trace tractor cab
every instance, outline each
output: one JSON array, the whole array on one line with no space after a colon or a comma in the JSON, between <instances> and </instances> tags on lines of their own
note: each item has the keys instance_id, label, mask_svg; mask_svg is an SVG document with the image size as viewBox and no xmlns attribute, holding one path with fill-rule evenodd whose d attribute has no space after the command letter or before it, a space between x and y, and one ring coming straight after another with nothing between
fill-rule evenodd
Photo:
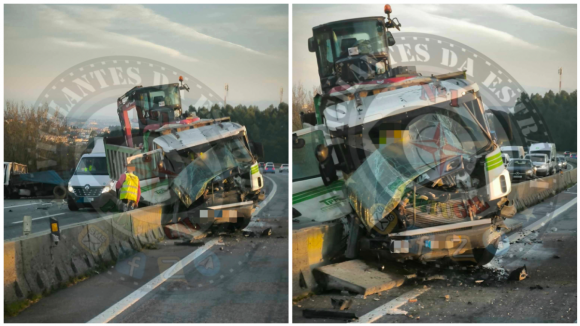
<instances>
[{"instance_id":1,"label":"tractor cab","mask_svg":"<svg viewBox=\"0 0 580 326\"><path fill-rule=\"evenodd\" d=\"M137 86L133 88L122 96L117 100L118 110L121 125L124 130L127 146L133 147L131 124L128 112L135 109L138 121L139 131L139 136L143 136L144 131L157 129L167 124L173 123L186 117L182 116L181 90L185 90L189 91L189 87L183 83L182 76L179 83L145 87Z\"/></svg>"},{"instance_id":2,"label":"tractor cab","mask_svg":"<svg viewBox=\"0 0 580 326\"><path fill-rule=\"evenodd\" d=\"M339 85L351 85L377 79L391 77L392 73L388 53L388 46L392 46L396 43L388 28L394 27L399 29L400 25L396 18L390 19L391 7L387 5L384 12L388 15L387 20L382 16L359 18L332 22L317 26L313 28L313 37L309 38L308 43L309 51L316 53L320 79L323 92L327 93L332 88Z\"/></svg>"}]
</instances>

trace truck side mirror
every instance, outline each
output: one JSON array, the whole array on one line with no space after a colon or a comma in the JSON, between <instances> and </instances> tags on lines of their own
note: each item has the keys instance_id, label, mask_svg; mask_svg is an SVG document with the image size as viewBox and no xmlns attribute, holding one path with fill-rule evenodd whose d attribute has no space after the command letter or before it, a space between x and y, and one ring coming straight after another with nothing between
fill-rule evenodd
<instances>
[{"instance_id":1,"label":"truck side mirror","mask_svg":"<svg viewBox=\"0 0 580 326\"><path fill-rule=\"evenodd\" d=\"M316 147L315 151L315 155L319 163L319 170L325 186L327 186L338 179L336 169L332 157L332 150L325 145L321 144Z\"/></svg>"},{"instance_id":2,"label":"truck side mirror","mask_svg":"<svg viewBox=\"0 0 580 326\"><path fill-rule=\"evenodd\" d=\"M302 124L307 123L311 125L312 126L316 126L317 123L316 114L313 112L308 113L300 112L300 116Z\"/></svg>"},{"instance_id":3,"label":"truck side mirror","mask_svg":"<svg viewBox=\"0 0 580 326\"><path fill-rule=\"evenodd\" d=\"M389 31L387 31L387 42L388 46L394 46L396 42L391 32Z\"/></svg>"},{"instance_id":4,"label":"truck side mirror","mask_svg":"<svg viewBox=\"0 0 580 326\"><path fill-rule=\"evenodd\" d=\"M489 109L494 116L499 122L503 130L496 130L497 137L499 144L505 141L509 141L513 140L513 133L509 113L504 111Z\"/></svg>"},{"instance_id":5,"label":"truck side mirror","mask_svg":"<svg viewBox=\"0 0 580 326\"><path fill-rule=\"evenodd\" d=\"M298 137L295 132L292 136L292 148L295 149L300 149L304 147L306 142L305 141L304 139L298 138Z\"/></svg>"},{"instance_id":6,"label":"truck side mirror","mask_svg":"<svg viewBox=\"0 0 580 326\"><path fill-rule=\"evenodd\" d=\"M263 146L261 143L254 142L250 142L250 148L252 152L253 155L257 157L264 157Z\"/></svg>"},{"instance_id":7,"label":"truck side mirror","mask_svg":"<svg viewBox=\"0 0 580 326\"><path fill-rule=\"evenodd\" d=\"M308 48L310 52L315 52L316 50L316 45L314 37L310 37L308 40Z\"/></svg>"}]
</instances>

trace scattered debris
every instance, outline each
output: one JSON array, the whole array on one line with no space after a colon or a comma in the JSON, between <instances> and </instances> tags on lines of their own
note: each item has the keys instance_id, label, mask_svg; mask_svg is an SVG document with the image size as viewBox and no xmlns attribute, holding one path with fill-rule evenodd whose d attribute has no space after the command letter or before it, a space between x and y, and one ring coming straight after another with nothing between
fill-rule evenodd
<instances>
[{"instance_id":1,"label":"scattered debris","mask_svg":"<svg viewBox=\"0 0 580 326\"><path fill-rule=\"evenodd\" d=\"M183 240L185 241L175 242L174 245L179 246L179 245L192 246L202 246L206 243L202 240Z\"/></svg>"},{"instance_id":2,"label":"scattered debris","mask_svg":"<svg viewBox=\"0 0 580 326\"><path fill-rule=\"evenodd\" d=\"M553 256L553 258L558 258L556 259L562 258L560 256L556 254L556 255Z\"/></svg>"},{"instance_id":3,"label":"scattered debris","mask_svg":"<svg viewBox=\"0 0 580 326\"><path fill-rule=\"evenodd\" d=\"M475 282L476 284L480 284L484 282L484 280L476 280Z\"/></svg>"},{"instance_id":4,"label":"scattered debris","mask_svg":"<svg viewBox=\"0 0 580 326\"><path fill-rule=\"evenodd\" d=\"M528 275L526 265L525 265L522 267L518 268L511 272L508 278L508 280L515 281L521 281L527 278Z\"/></svg>"},{"instance_id":5,"label":"scattered debris","mask_svg":"<svg viewBox=\"0 0 580 326\"><path fill-rule=\"evenodd\" d=\"M331 303L334 309L343 310L348 310L351 306L353 301L350 299L344 299L338 298L340 299L331 298Z\"/></svg>"},{"instance_id":6,"label":"scattered debris","mask_svg":"<svg viewBox=\"0 0 580 326\"><path fill-rule=\"evenodd\" d=\"M271 236L272 234L272 228L268 228L262 232L262 235L265 236Z\"/></svg>"},{"instance_id":7,"label":"scattered debris","mask_svg":"<svg viewBox=\"0 0 580 326\"><path fill-rule=\"evenodd\" d=\"M418 301L416 298L411 298L413 299L409 299L410 304L411 303L414 303Z\"/></svg>"},{"instance_id":8,"label":"scattered debris","mask_svg":"<svg viewBox=\"0 0 580 326\"><path fill-rule=\"evenodd\" d=\"M341 290L341 294L344 295L350 295L350 292L346 290Z\"/></svg>"},{"instance_id":9,"label":"scattered debris","mask_svg":"<svg viewBox=\"0 0 580 326\"><path fill-rule=\"evenodd\" d=\"M450 301L450 296L449 295L445 295L444 297L446 301Z\"/></svg>"},{"instance_id":10,"label":"scattered debris","mask_svg":"<svg viewBox=\"0 0 580 326\"><path fill-rule=\"evenodd\" d=\"M539 290L543 290L543 287L541 285L537 285L536 286L532 286L531 285L530 290L538 289Z\"/></svg>"},{"instance_id":11,"label":"scattered debris","mask_svg":"<svg viewBox=\"0 0 580 326\"><path fill-rule=\"evenodd\" d=\"M377 298L374 298L374 301L379 301L381 299Z\"/></svg>"},{"instance_id":12,"label":"scattered debris","mask_svg":"<svg viewBox=\"0 0 580 326\"><path fill-rule=\"evenodd\" d=\"M430 276L426 278L423 279L427 281L436 280L447 280L447 277L444 275L434 275Z\"/></svg>"},{"instance_id":13,"label":"scattered debris","mask_svg":"<svg viewBox=\"0 0 580 326\"><path fill-rule=\"evenodd\" d=\"M303 318L318 318L341 319L353 319L358 320L358 316L353 312L342 311L332 310L323 310L307 309L303 309Z\"/></svg>"},{"instance_id":14,"label":"scattered debris","mask_svg":"<svg viewBox=\"0 0 580 326\"><path fill-rule=\"evenodd\" d=\"M408 274L410 275L406 275L405 278L408 279L412 279L417 277L417 274Z\"/></svg>"}]
</instances>

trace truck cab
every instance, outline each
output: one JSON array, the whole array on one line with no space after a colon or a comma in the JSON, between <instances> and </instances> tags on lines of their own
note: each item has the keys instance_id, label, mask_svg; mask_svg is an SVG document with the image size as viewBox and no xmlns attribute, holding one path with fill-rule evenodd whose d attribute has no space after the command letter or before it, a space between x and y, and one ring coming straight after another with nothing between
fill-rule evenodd
<instances>
[{"instance_id":1,"label":"truck cab","mask_svg":"<svg viewBox=\"0 0 580 326\"><path fill-rule=\"evenodd\" d=\"M101 195L109 192L115 189L107 169L107 162L104 147L103 139L98 136L95 140L95 144L91 153L82 155L68 183L68 191L67 200L68 208L72 211L76 211L80 208L93 207L95 202Z\"/></svg>"}]
</instances>

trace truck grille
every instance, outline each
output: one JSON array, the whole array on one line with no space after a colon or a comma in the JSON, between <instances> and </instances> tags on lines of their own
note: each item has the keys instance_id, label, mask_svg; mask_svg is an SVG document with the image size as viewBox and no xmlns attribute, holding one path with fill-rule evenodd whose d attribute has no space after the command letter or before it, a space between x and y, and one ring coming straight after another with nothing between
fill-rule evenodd
<instances>
[{"instance_id":1,"label":"truck grille","mask_svg":"<svg viewBox=\"0 0 580 326\"><path fill-rule=\"evenodd\" d=\"M73 187L74 193L77 196L83 196L96 197L100 195L104 187L90 187L88 191L84 189L86 188L84 187Z\"/></svg>"}]
</instances>

